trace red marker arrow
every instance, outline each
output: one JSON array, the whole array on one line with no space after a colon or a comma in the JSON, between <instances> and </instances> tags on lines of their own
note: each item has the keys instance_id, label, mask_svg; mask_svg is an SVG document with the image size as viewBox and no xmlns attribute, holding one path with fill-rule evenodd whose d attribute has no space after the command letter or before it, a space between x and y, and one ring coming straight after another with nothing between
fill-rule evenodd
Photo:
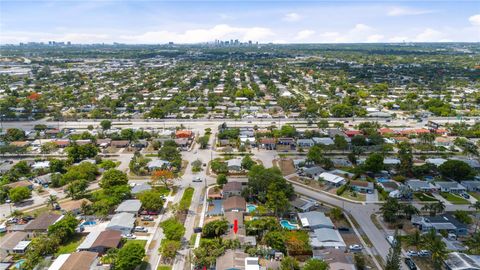
<instances>
[{"instance_id":1,"label":"red marker arrow","mask_svg":"<svg viewBox=\"0 0 480 270\"><path fill-rule=\"evenodd\" d=\"M236 218L234 221L234 228L233 228L235 235L238 231L238 221Z\"/></svg>"}]
</instances>

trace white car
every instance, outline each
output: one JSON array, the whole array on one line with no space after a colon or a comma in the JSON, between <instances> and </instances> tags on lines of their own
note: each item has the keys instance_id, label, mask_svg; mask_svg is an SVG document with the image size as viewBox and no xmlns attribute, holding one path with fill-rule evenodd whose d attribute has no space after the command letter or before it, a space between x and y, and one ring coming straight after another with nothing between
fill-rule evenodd
<instances>
[{"instance_id":1,"label":"white car","mask_svg":"<svg viewBox=\"0 0 480 270\"><path fill-rule=\"evenodd\" d=\"M386 238L389 243L391 246L395 246L397 242L394 236L387 236Z\"/></svg>"},{"instance_id":2,"label":"white car","mask_svg":"<svg viewBox=\"0 0 480 270\"><path fill-rule=\"evenodd\" d=\"M418 252L418 256L423 257L429 257L431 254L431 252L427 250L421 250Z\"/></svg>"},{"instance_id":3,"label":"white car","mask_svg":"<svg viewBox=\"0 0 480 270\"><path fill-rule=\"evenodd\" d=\"M148 229L142 226L138 226L136 227L135 227L134 231L137 232L148 232Z\"/></svg>"},{"instance_id":4,"label":"white car","mask_svg":"<svg viewBox=\"0 0 480 270\"><path fill-rule=\"evenodd\" d=\"M136 239L136 236L132 234L125 234L121 236L124 238L129 239Z\"/></svg>"},{"instance_id":5,"label":"white car","mask_svg":"<svg viewBox=\"0 0 480 270\"><path fill-rule=\"evenodd\" d=\"M194 182L203 182L203 181L200 177L196 177L191 181Z\"/></svg>"},{"instance_id":6,"label":"white car","mask_svg":"<svg viewBox=\"0 0 480 270\"><path fill-rule=\"evenodd\" d=\"M418 252L413 250L409 250L406 252L407 256L411 257L418 256Z\"/></svg>"},{"instance_id":7,"label":"white car","mask_svg":"<svg viewBox=\"0 0 480 270\"><path fill-rule=\"evenodd\" d=\"M357 244L354 244L349 246L349 250L353 252L360 251L361 251L363 247L361 245Z\"/></svg>"}]
</instances>

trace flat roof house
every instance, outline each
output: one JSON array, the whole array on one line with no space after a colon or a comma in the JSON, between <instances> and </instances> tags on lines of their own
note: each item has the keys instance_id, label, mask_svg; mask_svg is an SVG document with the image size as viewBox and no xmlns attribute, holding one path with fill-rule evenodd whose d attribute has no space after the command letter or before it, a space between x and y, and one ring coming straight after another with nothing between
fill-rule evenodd
<instances>
[{"instance_id":1,"label":"flat roof house","mask_svg":"<svg viewBox=\"0 0 480 270\"><path fill-rule=\"evenodd\" d=\"M317 178L325 171L322 167L318 166L312 166L314 167L304 168L303 169L303 174L308 177L315 179L319 179Z\"/></svg>"},{"instance_id":2,"label":"flat roof house","mask_svg":"<svg viewBox=\"0 0 480 270\"><path fill-rule=\"evenodd\" d=\"M131 193L135 195L139 194L145 191L148 191L152 189L151 185L148 183L141 183L143 184L138 184L134 186L131 190Z\"/></svg>"},{"instance_id":3,"label":"flat roof house","mask_svg":"<svg viewBox=\"0 0 480 270\"><path fill-rule=\"evenodd\" d=\"M324 172L322 173L318 176L329 184L334 186L337 187L341 186L346 183L346 179L343 177L327 172Z\"/></svg>"},{"instance_id":4,"label":"flat roof house","mask_svg":"<svg viewBox=\"0 0 480 270\"><path fill-rule=\"evenodd\" d=\"M171 165L172 164L168 161L157 159L155 159L148 162L147 167L148 170L151 171L159 169L166 169L170 167Z\"/></svg>"},{"instance_id":5,"label":"flat roof house","mask_svg":"<svg viewBox=\"0 0 480 270\"><path fill-rule=\"evenodd\" d=\"M216 263L215 269L218 270L246 270L245 265L245 260L248 256L247 254L242 251L238 250L227 250L223 255L217 258Z\"/></svg>"},{"instance_id":6,"label":"flat roof house","mask_svg":"<svg viewBox=\"0 0 480 270\"><path fill-rule=\"evenodd\" d=\"M59 205L62 212L71 212L76 215L80 214L82 210L83 205L91 205L92 203L91 201L85 198L78 200L74 200L63 202L62 201Z\"/></svg>"},{"instance_id":7,"label":"flat roof house","mask_svg":"<svg viewBox=\"0 0 480 270\"><path fill-rule=\"evenodd\" d=\"M233 196L224 200L222 205L223 211L224 213L232 211L241 211L245 212L246 210L246 202L244 198L240 196Z\"/></svg>"},{"instance_id":8,"label":"flat roof house","mask_svg":"<svg viewBox=\"0 0 480 270\"><path fill-rule=\"evenodd\" d=\"M114 215L111 220L106 227L106 230L115 230L119 231L123 234L127 234L131 233L131 232L135 226L135 215L131 213L123 212Z\"/></svg>"},{"instance_id":9,"label":"flat roof house","mask_svg":"<svg viewBox=\"0 0 480 270\"><path fill-rule=\"evenodd\" d=\"M330 218L326 216L323 212L315 211L308 211L310 212L299 213L297 214L301 224L303 228L307 228L311 230L317 229L320 228L334 228L334 225Z\"/></svg>"},{"instance_id":10,"label":"flat roof house","mask_svg":"<svg viewBox=\"0 0 480 270\"><path fill-rule=\"evenodd\" d=\"M229 171L241 171L242 169L242 165L241 167L242 160L238 158L233 158L235 159L229 159L227 162L227 167Z\"/></svg>"},{"instance_id":11,"label":"flat roof house","mask_svg":"<svg viewBox=\"0 0 480 270\"><path fill-rule=\"evenodd\" d=\"M315 143L312 139L298 139L296 143L297 143L298 147L307 148L311 147L316 144Z\"/></svg>"},{"instance_id":12,"label":"flat roof house","mask_svg":"<svg viewBox=\"0 0 480 270\"><path fill-rule=\"evenodd\" d=\"M315 206L315 202L306 199L300 198L296 198L295 200L291 201L292 206L296 209L302 212L304 212L308 211Z\"/></svg>"},{"instance_id":13,"label":"flat roof house","mask_svg":"<svg viewBox=\"0 0 480 270\"><path fill-rule=\"evenodd\" d=\"M126 200L121 203L115 210L115 213L130 213L134 215L137 215L140 210L142 205L140 200L132 199L130 200Z\"/></svg>"}]
</instances>

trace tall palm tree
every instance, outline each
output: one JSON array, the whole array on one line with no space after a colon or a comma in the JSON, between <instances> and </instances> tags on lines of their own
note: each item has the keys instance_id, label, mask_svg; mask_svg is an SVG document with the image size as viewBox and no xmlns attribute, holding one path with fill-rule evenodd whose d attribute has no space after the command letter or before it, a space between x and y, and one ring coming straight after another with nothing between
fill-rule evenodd
<instances>
[{"instance_id":1,"label":"tall palm tree","mask_svg":"<svg viewBox=\"0 0 480 270\"><path fill-rule=\"evenodd\" d=\"M477 213L477 216L480 212L480 201L476 201L475 203L469 206L469 208L474 208ZM476 219L475 233L477 232L478 226L478 215Z\"/></svg>"},{"instance_id":2,"label":"tall palm tree","mask_svg":"<svg viewBox=\"0 0 480 270\"><path fill-rule=\"evenodd\" d=\"M427 249L431 252L431 256L435 269L441 269L444 260L447 256L448 252L446 248L446 244L441 240L441 237L436 237L433 242L429 243L428 242L428 247Z\"/></svg>"},{"instance_id":3,"label":"tall palm tree","mask_svg":"<svg viewBox=\"0 0 480 270\"><path fill-rule=\"evenodd\" d=\"M418 215L420 212L415 206L410 204L407 204L403 206L403 212L408 219L412 219L410 218L414 215Z\"/></svg>"},{"instance_id":4,"label":"tall palm tree","mask_svg":"<svg viewBox=\"0 0 480 270\"><path fill-rule=\"evenodd\" d=\"M414 230L416 231L412 234L408 236L407 240L409 244L416 247L417 249L422 245L423 241L422 236L419 230Z\"/></svg>"},{"instance_id":5,"label":"tall palm tree","mask_svg":"<svg viewBox=\"0 0 480 270\"><path fill-rule=\"evenodd\" d=\"M480 253L480 232L476 232L466 241L468 248L469 252L471 252L471 254L476 254Z\"/></svg>"},{"instance_id":6,"label":"tall palm tree","mask_svg":"<svg viewBox=\"0 0 480 270\"><path fill-rule=\"evenodd\" d=\"M446 206L444 202L442 201L438 201L438 202L434 204L434 207L437 211L437 213L443 213L445 210Z\"/></svg>"},{"instance_id":7,"label":"tall palm tree","mask_svg":"<svg viewBox=\"0 0 480 270\"><path fill-rule=\"evenodd\" d=\"M49 195L48 199L47 200L47 206L50 206L51 209L54 209L55 204L58 202L58 199L56 195Z\"/></svg>"}]
</instances>

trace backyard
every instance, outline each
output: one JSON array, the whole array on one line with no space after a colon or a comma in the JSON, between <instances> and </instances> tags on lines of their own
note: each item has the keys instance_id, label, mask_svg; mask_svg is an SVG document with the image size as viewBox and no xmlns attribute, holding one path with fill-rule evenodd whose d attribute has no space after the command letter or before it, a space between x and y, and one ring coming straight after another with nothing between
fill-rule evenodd
<instances>
[{"instance_id":1,"label":"backyard","mask_svg":"<svg viewBox=\"0 0 480 270\"><path fill-rule=\"evenodd\" d=\"M457 195L450 193L445 192L441 192L440 195L447 200L453 204L469 204L471 203L467 200Z\"/></svg>"}]
</instances>

